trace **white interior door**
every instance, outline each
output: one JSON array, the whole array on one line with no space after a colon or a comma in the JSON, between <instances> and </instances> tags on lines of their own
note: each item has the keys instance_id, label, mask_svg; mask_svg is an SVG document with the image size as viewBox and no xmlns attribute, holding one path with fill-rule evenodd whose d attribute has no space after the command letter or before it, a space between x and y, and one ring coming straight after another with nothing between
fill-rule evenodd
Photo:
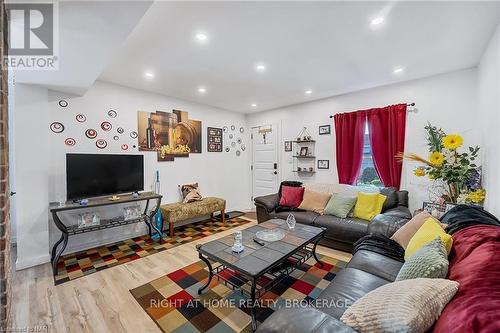
<instances>
[{"instance_id":1,"label":"white interior door","mask_svg":"<svg viewBox=\"0 0 500 333\"><path fill-rule=\"evenodd\" d=\"M260 196L277 193L279 184L278 147L278 125L263 125L258 127L252 128L252 188L253 198Z\"/></svg>"}]
</instances>

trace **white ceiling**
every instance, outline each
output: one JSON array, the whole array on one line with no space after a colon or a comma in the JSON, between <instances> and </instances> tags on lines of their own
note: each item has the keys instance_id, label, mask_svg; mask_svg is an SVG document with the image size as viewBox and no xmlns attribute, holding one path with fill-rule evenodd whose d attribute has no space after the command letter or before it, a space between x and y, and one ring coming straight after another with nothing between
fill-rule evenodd
<instances>
[{"instance_id":1,"label":"white ceiling","mask_svg":"<svg viewBox=\"0 0 500 333\"><path fill-rule=\"evenodd\" d=\"M51 89L73 94L83 94L95 81L112 58L114 52L123 44L127 37L153 2L149 1L132 2L126 1L59 1L59 70L35 71L23 70L15 71L15 82L41 85Z\"/></svg>"},{"instance_id":2,"label":"white ceiling","mask_svg":"<svg viewBox=\"0 0 500 333\"><path fill-rule=\"evenodd\" d=\"M500 15L500 2L196 2L141 2L89 1L61 3L61 71L49 73L21 73L16 77L16 81L41 84L63 91L82 93L98 79L234 111L247 113L272 109L368 88L476 66L499 21ZM370 21L381 14L386 21L375 29L370 28ZM197 32L207 33L207 43L198 43L194 37ZM253 67L259 62L266 63L266 73L257 73ZM397 75L392 72L396 66L405 66L405 71ZM154 73L155 77L150 79L144 77L145 70ZM200 94L197 89L201 86L206 87L206 93ZM309 88L314 92L309 95L303 93Z\"/></svg>"}]
</instances>

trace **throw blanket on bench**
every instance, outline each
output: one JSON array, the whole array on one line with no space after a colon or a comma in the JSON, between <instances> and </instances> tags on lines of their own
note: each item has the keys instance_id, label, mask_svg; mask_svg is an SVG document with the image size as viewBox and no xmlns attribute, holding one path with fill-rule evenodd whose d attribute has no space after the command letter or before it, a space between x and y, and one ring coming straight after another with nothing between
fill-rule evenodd
<instances>
[{"instance_id":1,"label":"throw blanket on bench","mask_svg":"<svg viewBox=\"0 0 500 333\"><path fill-rule=\"evenodd\" d=\"M400 262L404 262L404 249L396 242L385 236L377 234L370 234L360 239L354 244L353 255L360 250L365 250L377 253L383 255Z\"/></svg>"}]
</instances>

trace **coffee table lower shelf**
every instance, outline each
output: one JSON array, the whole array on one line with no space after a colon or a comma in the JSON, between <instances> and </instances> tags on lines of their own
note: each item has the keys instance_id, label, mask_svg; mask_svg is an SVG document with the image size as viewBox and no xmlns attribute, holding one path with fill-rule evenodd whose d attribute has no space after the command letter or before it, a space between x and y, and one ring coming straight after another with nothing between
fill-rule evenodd
<instances>
[{"instance_id":1,"label":"coffee table lower shelf","mask_svg":"<svg viewBox=\"0 0 500 333\"><path fill-rule=\"evenodd\" d=\"M256 279L255 290L255 298L259 298L275 286L280 283L283 279L289 275L313 256L312 247L312 244L297 252L275 267ZM251 292L252 286L252 278L247 277L243 274L223 264L218 264L212 260L212 264L218 266L212 266L213 275L220 281L233 290L242 292L240 293L248 298L252 298Z\"/></svg>"}]
</instances>

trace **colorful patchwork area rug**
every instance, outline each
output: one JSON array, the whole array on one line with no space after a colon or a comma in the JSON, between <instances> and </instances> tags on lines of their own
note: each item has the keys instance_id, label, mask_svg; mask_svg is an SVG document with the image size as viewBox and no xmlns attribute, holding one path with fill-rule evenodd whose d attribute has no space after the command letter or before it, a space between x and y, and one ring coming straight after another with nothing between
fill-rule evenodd
<instances>
[{"instance_id":1,"label":"colorful patchwork area rug","mask_svg":"<svg viewBox=\"0 0 500 333\"><path fill-rule=\"evenodd\" d=\"M60 258L58 264L58 274L53 277L56 285L112 267L164 251L183 244L252 222L251 220L244 218L237 217L228 219L223 223L217 218L186 225L175 228L175 235L171 238L167 236L162 243L152 240L148 235L125 240L107 245L94 248L75 253L65 255Z\"/></svg>"},{"instance_id":2,"label":"colorful patchwork area rug","mask_svg":"<svg viewBox=\"0 0 500 333\"><path fill-rule=\"evenodd\" d=\"M250 311L246 298L240 291L234 290L215 276L208 288L199 296L197 290L207 282L208 271L202 260L161 277L129 291L135 299L163 332L208 332L212 333L229 332L251 332L251 322ZM338 271L345 267L346 262L325 256L319 256L324 265L322 268L312 257L279 283L274 286L259 299L256 317L258 324L262 322L276 310L294 302L302 304L313 301L330 283Z\"/></svg>"}]
</instances>

